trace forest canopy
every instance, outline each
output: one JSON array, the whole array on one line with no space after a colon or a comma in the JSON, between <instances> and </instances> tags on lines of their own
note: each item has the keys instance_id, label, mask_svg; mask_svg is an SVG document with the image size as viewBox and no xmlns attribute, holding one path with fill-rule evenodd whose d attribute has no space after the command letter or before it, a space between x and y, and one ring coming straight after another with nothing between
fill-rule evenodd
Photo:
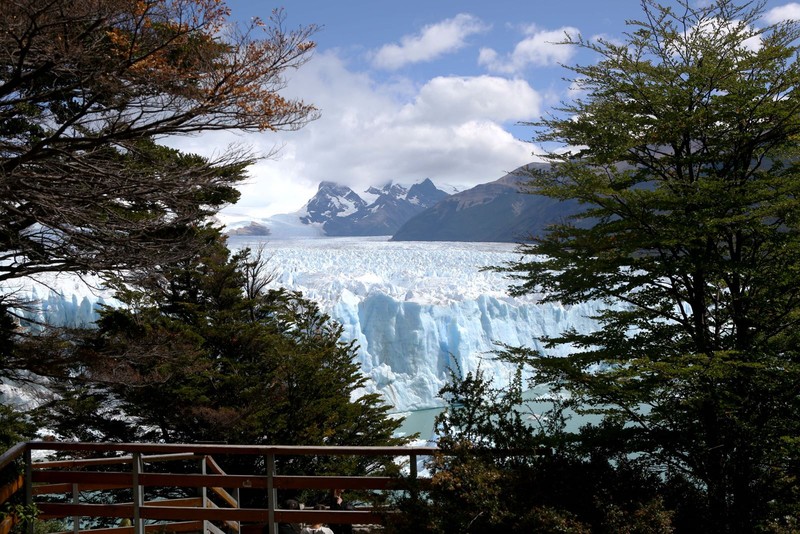
<instances>
[{"instance_id":1,"label":"forest canopy","mask_svg":"<svg viewBox=\"0 0 800 534\"><path fill-rule=\"evenodd\" d=\"M229 21L229 7L216 0L7 0L0 7L0 283L40 272L106 272L161 264L189 257L196 249L195 231L219 208L238 199L237 185L255 156L244 150L221 150L215 161L171 150L158 143L166 137L218 130L262 131L299 128L318 115L314 106L281 96L287 70L297 68L311 57L315 25L286 30L284 13L276 9L267 21L256 20L244 28Z\"/></svg>"},{"instance_id":2,"label":"forest canopy","mask_svg":"<svg viewBox=\"0 0 800 534\"><path fill-rule=\"evenodd\" d=\"M265 254L228 250L222 231L208 221L219 209L238 200L237 185L246 177L247 167L259 156L242 149L221 147L215 160L166 147L164 139L219 130L248 132L298 129L319 116L314 105L282 97L287 72L303 65L313 54L316 25L287 29L282 9L244 26L231 21L229 8L219 0L11 0L0 3L0 285L0 378L44 382L52 399L28 414L0 404L0 441L28 438L39 428L69 439L124 441L225 441L231 443L336 444L383 444L401 442L391 436L399 424L376 395L353 395L364 380L353 360L356 348L339 340L342 328L301 295L270 286ZM12 289L16 280L51 272L99 275L123 307L103 309L96 328L71 329L39 324L36 332L21 327L20 303ZM355 462L348 470L366 469Z\"/></svg>"},{"instance_id":3,"label":"forest canopy","mask_svg":"<svg viewBox=\"0 0 800 534\"><path fill-rule=\"evenodd\" d=\"M600 304L595 331L569 331L540 340L544 349L503 347L497 356L521 366L515 388L498 392L480 372L456 381L443 392L452 400L452 413L440 419L441 445L460 454L453 459L444 455L432 463L437 496L427 518L432 531L498 531L797 532L800 423L800 328L800 182L797 163L800 134L800 22L764 23L764 2L641 0L642 14L630 20L624 42L567 35L563 44L592 52L597 61L569 67L577 96L532 125L535 142L560 149L543 155L552 169L530 175L530 191L561 200L577 200L585 208L575 217L558 223L520 247L523 259L500 268L515 281L513 295L538 294L546 301L569 305L592 301ZM555 407L543 416L521 396L532 385L549 386ZM479 456L475 452L495 445L531 452L528 457ZM576 415L589 417L578 431L566 431L565 419ZM568 357L549 356L548 348L567 347ZM535 376L532 384L522 385L522 370Z\"/></svg>"}]
</instances>

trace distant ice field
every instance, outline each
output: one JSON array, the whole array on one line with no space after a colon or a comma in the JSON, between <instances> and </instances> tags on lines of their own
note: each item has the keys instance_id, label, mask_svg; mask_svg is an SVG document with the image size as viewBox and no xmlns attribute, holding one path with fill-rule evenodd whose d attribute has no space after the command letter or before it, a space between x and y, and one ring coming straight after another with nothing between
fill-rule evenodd
<instances>
[{"instance_id":1,"label":"distant ice field","mask_svg":"<svg viewBox=\"0 0 800 534\"><path fill-rule=\"evenodd\" d=\"M292 239L275 240L242 236L231 236L228 245L233 249L264 247L271 259L270 265L278 275L277 285L298 289L305 288L307 296L324 303L337 302L346 290L358 295L377 290L403 301L411 301L423 304L443 304L474 299L481 295L491 295L503 300L512 300L507 294L509 282L502 274L481 269L520 259L521 255L515 251L516 245L511 243L421 242L392 242L386 237L363 237Z\"/></svg>"}]
</instances>

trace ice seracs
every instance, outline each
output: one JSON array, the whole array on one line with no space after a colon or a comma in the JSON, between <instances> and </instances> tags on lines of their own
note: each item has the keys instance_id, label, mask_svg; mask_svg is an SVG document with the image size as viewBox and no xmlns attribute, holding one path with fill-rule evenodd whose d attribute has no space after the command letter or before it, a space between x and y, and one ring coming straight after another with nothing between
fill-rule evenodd
<instances>
[{"instance_id":1,"label":"ice seracs","mask_svg":"<svg viewBox=\"0 0 800 534\"><path fill-rule=\"evenodd\" d=\"M492 357L496 342L540 348L538 337L558 334L571 326L583 332L594 324L590 318L597 310L591 305L569 307L554 303L542 303L536 297L513 298L506 293L508 282L501 274L479 270L484 267L518 259L512 243L493 243L390 242L385 238L317 238L285 240L247 236L231 236L228 243L233 248L265 244L277 277L273 284L302 292L343 325L346 340L355 340L358 345L357 361L368 382L363 392L378 392L398 411L418 410L444 405L437 392L446 384L450 368L463 374L481 368L502 387L511 378L513 369ZM31 297L39 299L44 305L40 317L54 323L76 325L91 322L96 316L96 305L109 301L108 296L77 286L74 279L50 280L50 286L34 285L26 289Z\"/></svg>"},{"instance_id":2,"label":"ice seracs","mask_svg":"<svg viewBox=\"0 0 800 534\"><path fill-rule=\"evenodd\" d=\"M369 380L366 391L380 393L397 410L417 410L443 405L437 391L446 384L449 368L464 373L482 368L502 386L512 377L513 368L494 359L492 354L497 342L541 348L537 338L558 333L572 326L583 332L594 324L589 317L597 311L593 305L571 307L553 303L542 303L536 297L513 298L507 294L508 281L500 274L479 269L519 258L512 243L469 243L389 242L382 238L338 238L300 242L272 241L269 249L278 274L274 284L302 291L305 296L320 303L322 309L343 325L345 337L359 344L358 363ZM236 238L230 244L235 247L256 244L252 239Z\"/></svg>"}]
</instances>

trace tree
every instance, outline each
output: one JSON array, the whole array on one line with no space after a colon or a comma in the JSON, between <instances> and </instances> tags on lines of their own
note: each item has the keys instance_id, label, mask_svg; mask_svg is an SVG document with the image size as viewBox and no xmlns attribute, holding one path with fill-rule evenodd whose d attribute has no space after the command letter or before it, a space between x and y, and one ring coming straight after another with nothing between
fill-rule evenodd
<instances>
[{"instance_id":1,"label":"tree","mask_svg":"<svg viewBox=\"0 0 800 534\"><path fill-rule=\"evenodd\" d=\"M556 408L548 414L541 413L546 402L531 401L525 394L521 368L506 388L498 389L492 385L492 380L479 369L463 376L453 371L449 383L440 393L450 406L436 420L438 451L426 465L431 477L422 499L412 492L397 501L402 513L391 518L387 532L459 533L558 532L581 534L592 532L644 532L655 534L672 532L672 514L664 505L665 484L658 476L640 468L637 461L615 451L592 446L566 432L564 415Z\"/></svg>"},{"instance_id":2,"label":"tree","mask_svg":"<svg viewBox=\"0 0 800 534\"><path fill-rule=\"evenodd\" d=\"M265 287L270 272L260 255L252 256L247 249L230 255L222 237L215 239L199 257L143 274L137 287L123 286L117 296L126 306L105 311L97 329L85 331L71 339L67 369L52 386L58 396L42 409L42 425L66 437L86 440L184 442L208 441L241 444L329 445L392 445L407 441L392 435L402 422L387 415L388 408L376 394L357 394L367 379L359 373L353 344L340 340L343 328L298 293ZM363 459L337 459L335 467L309 459L294 458L281 472L313 469L318 475L328 469L360 471L376 468Z\"/></svg>"},{"instance_id":3,"label":"tree","mask_svg":"<svg viewBox=\"0 0 800 534\"><path fill-rule=\"evenodd\" d=\"M670 6L642 0L643 20L632 21L624 43L567 37L566 43L598 54L598 62L570 68L582 96L535 124L537 141L569 147L567 152L547 155L553 170L531 177L535 192L560 199L577 199L586 207L576 218L555 225L521 249L529 258L505 267L518 282L514 294L541 293L545 301L558 301L567 305L594 300L604 303L595 332L569 331L547 340L550 345L567 344L574 348L570 356L559 359L525 349L511 349L505 353L533 367L537 379L570 394L570 404L580 411L598 414L602 422L584 428L579 439L596 447L608 447L641 460L646 469L669 480L681 478L701 492L703 523L691 528L711 532L749 532L778 518L796 515L800 402L796 386L800 377L800 276L800 181L796 162L800 125L800 64L796 61L800 28L797 21L762 25L763 2L738 5L728 0L716 0L704 6L681 0Z\"/></svg>"},{"instance_id":4,"label":"tree","mask_svg":"<svg viewBox=\"0 0 800 534\"><path fill-rule=\"evenodd\" d=\"M170 263L193 255L197 228L208 216L239 197L234 185L244 178L244 169L254 158L243 149L229 150L213 161L165 148L155 143L165 137L217 130L261 131L298 128L317 115L313 106L281 97L286 71L304 64L314 46L309 38L317 29L313 26L285 31L283 13L275 10L268 25L256 19L249 27L237 27L228 22L229 8L217 0L7 0L0 7L0 282L48 271L105 272Z\"/></svg>"}]
</instances>

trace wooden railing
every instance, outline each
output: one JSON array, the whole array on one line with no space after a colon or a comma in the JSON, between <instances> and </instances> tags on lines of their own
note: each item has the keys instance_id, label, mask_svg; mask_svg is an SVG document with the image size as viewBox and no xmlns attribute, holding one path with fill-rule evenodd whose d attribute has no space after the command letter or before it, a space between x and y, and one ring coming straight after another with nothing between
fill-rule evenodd
<instances>
[{"instance_id":1,"label":"wooden railing","mask_svg":"<svg viewBox=\"0 0 800 534\"><path fill-rule=\"evenodd\" d=\"M276 533L278 523L300 523L381 524L390 510L383 508L361 508L354 510L287 510L278 508L278 490L395 490L418 487L426 481L417 477L417 459L421 456L431 456L437 449L432 447L360 447L258 446L192 444L134 444L56 442L22 442L0 455L0 474L4 474L0 487L0 512L12 502L25 505L22 510L35 511L39 520L68 518L74 533L90 530L94 534L144 534L148 532L202 532L212 534L227 532L246 534L253 531ZM379 476L312 476L284 475L276 472L276 459L284 456L312 456L319 457L362 456L400 459L408 464L405 477ZM259 456L264 466L263 473L229 475L214 461L214 456ZM185 488L195 488L197 497L144 499L147 487L186 492ZM131 502L88 503L80 496L87 493L96 499L124 489L131 495ZM263 491L263 507L241 507L239 493L242 489ZM198 473L171 472L166 466L175 461L197 461ZM0 514L0 534L7 534L21 519L20 514L7 512L4 517ZM95 518L108 518L125 526L99 528L80 528ZM34 457L45 457L48 453L67 453L74 459L33 461ZM145 467L161 462L161 473ZM28 521L28 532L33 533L33 521Z\"/></svg>"}]
</instances>

